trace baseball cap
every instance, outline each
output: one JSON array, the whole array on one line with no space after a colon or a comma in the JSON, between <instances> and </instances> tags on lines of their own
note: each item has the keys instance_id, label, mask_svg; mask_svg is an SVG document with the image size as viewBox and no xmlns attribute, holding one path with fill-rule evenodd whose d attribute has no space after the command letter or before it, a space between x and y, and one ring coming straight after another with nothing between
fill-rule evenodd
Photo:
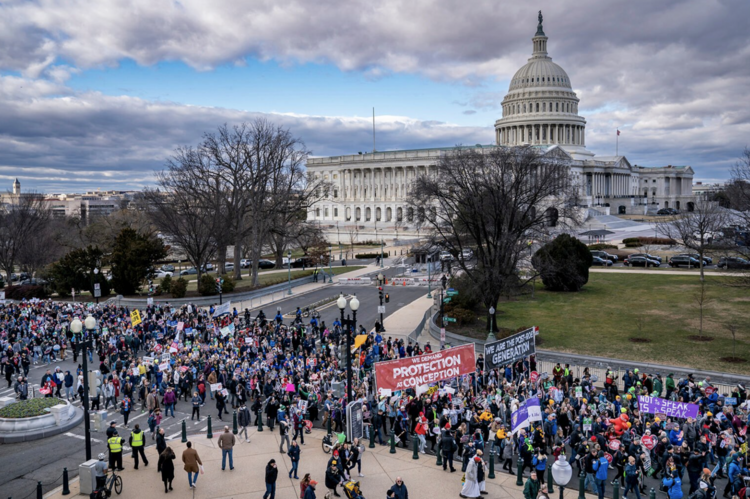
<instances>
[{"instance_id":1,"label":"baseball cap","mask_svg":"<svg viewBox=\"0 0 750 499\"><path fill-rule=\"evenodd\" d=\"M310 485L315 486L319 483L315 480L311 480L309 483Z\"/></svg>"}]
</instances>

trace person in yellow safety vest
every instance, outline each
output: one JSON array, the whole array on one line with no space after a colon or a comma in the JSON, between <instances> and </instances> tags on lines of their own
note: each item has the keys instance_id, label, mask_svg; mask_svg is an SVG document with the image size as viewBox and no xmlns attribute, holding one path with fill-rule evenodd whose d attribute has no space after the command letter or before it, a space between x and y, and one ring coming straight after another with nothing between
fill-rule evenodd
<instances>
[{"instance_id":1,"label":"person in yellow safety vest","mask_svg":"<svg viewBox=\"0 0 750 499\"><path fill-rule=\"evenodd\" d=\"M115 430L112 435L107 441L109 452L109 468L114 470L121 471L123 470L122 463L122 445L123 441L121 437L119 437L117 431Z\"/></svg>"},{"instance_id":2,"label":"person in yellow safety vest","mask_svg":"<svg viewBox=\"0 0 750 499\"><path fill-rule=\"evenodd\" d=\"M133 452L133 456L135 460L134 465L134 469L138 470L139 462L139 454L143 461L144 466L148 466L148 461L145 455L144 449L145 445L145 433L140 429L139 424L136 424L134 429L130 435L129 442Z\"/></svg>"}]
</instances>

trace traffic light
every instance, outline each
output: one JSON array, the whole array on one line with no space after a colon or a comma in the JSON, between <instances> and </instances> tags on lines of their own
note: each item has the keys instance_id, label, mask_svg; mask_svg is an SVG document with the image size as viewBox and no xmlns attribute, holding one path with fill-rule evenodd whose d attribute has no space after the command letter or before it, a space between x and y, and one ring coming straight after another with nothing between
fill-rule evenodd
<instances>
[{"instance_id":1,"label":"traffic light","mask_svg":"<svg viewBox=\"0 0 750 499\"><path fill-rule=\"evenodd\" d=\"M216 278L216 289L217 293L221 293L222 291L222 289L223 279L219 278Z\"/></svg>"},{"instance_id":2,"label":"traffic light","mask_svg":"<svg viewBox=\"0 0 750 499\"><path fill-rule=\"evenodd\" d=\"M153 281L149 279L148 281L149 287L149 294L153 294L154 290L153 283Z\"/></svg>"},{"instance_id":3,"label":"traffic light","mask_svg":"<svg viewBox=\"0 0 750 499\"><path fill-rule=\"evenodd\" d=\"M385 303L389 303L389 295L387 292L385 295Z\"/></svg>"}]
</instances>

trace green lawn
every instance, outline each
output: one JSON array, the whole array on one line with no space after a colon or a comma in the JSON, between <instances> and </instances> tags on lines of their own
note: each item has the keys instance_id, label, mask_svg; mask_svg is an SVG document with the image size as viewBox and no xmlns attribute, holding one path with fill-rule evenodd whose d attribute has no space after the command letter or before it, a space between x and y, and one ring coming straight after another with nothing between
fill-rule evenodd
<instances>
[{"instance_id":1,"label":"green lawn","mask_svg":"<svg viewBox=\"0 0 750 499\"><path fill-rule=\"evenodd\" d=\"M578 293L555 293L544 290L541 283L537 283L535 300L525 296L511 302L501 301L498 305L498 326L513 329L524 326L540 327L541 348L577 353L686 366L696 368L750 374L750 292L746 289L725 286L727 280L721 276L706 278L706 296L709 301L704 306L704 334L714 339L709 342L698 342L687 338L699 331L699 308L695 300L700 288L699 277L616 273L590 273L589 283ZM749 361L743 364L724 363L720 358L733 356L732 336L726 325L736 325L736 355ZM630 337L648 338L651 343L632 343ZM468 328L461 328L464 335Z\"/></svg>"}]
</instances>

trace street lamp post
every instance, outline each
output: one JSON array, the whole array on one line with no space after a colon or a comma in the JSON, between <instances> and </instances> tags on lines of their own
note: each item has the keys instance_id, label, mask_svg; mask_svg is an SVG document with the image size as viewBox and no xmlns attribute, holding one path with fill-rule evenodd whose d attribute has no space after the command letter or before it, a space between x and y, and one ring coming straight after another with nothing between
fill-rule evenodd
<instances>
[{"instance_id":1,"label":"street lamp post","mask_svg":"<svg viewBox=\"0 0 750 499\"><path fill-rule=\"evenodd\" d=\"M428 274L428 291L427 298L432 298L431 289L431 255L428 254L426 260L427 260Z\"/></svg>"},{"instance_id":2,"label":"street lamp post","mask_svg":"<svg viewBox=\"0 0 750 499\"><path fill-rule=\"evenodd\" d=\"M290 249L288 252L288 295L292 295L291 280L291 265L292 263L291 258L292 254Z\"/></svg>"},{"instance_id":3,"label":"street lamp post","mask_svg":"<svg viewBox=\"0 0 750 499\"><path fill-rule=\"evenodd\" d=\"M339 249L339 259L340 261L343 260L342 249L342 244L341 246L339 227L339 223L338 220L336 225L337 227L337 237Z\"/></svg>"},{"instance_id":4,"label":"street lamp post","mask_svg":"<svg viewBox=\"0 0 750 499\"><path fill-rule=\"evenodd\" d=\"M92 291L95 297L96 304L100 303L99 302L99 297L97 292L96 294L96 290L95 288L97 283L96 282L96 275L98 275L99 271L99 269L94 267L93 272L94 276L93 280Z\"/></svg>"},{"instance_id":5,"label":"street lamp post","mask_svg":"<svg viewBox=\"0 0 750 499\"><path fill-rule=\"evenodd\" d=\"M444 307L444 293L447 288L447 278L444 274L441 279L442 289L441 287L440 304L440 320L441 328L445 328Z\"/></svg>"},{"instance_id":6,"label":"street lamp post","mask_svg":"<svg viewBox=\"0 0 750 499\"><path fill-rule=\"evenodd\" d=\"M381 269L384 268L383 260L384 254L383 248L384 246L384 242L381 238L381 250L380 267Z\"/></svg>"},{"instance_id":7,"label":"street lamp post","mask_svg":"<svg viewBox=\"0 0 750 499\"><path fill-rule=\"evenodd\" d=\"M488 341L493 341L495 340L495 336L493 330L494 319L495 309L494 307L490 307L489 311L490 317L490 331L488 337Z\"/></svg>"},{"instance_id":8,"label":"street lamp post","mask_svg":"<svg viewBox=\"0 0 750 499\"><path fill-rule=\"evenodd\" d=\"M97 326L96 320L90 315L85 319L86 334L82 334L84 324L79 318L75 318L71 323L70 327L71 331L74 335L79 335L79 340L77 348L82 348L82 353L83 382L84 386L83 397L85 444L85 453L87 461L91 459L90 419L89 418L89 384L88 361L89 335Z\"/></svg>"},{"instance_id":9,"label":"street lamp post","mask_svg":"<svg viewBox=\"0 0 750 499\"><path fill-rule=\"evenodd\" d=\"M345 329L346 339L346 350L347 387L346 391L347 395L347 404L353 402L352 385L352 361L351 357L352 335L351 325L356 331L356 314L360 304L360 303L355 294L349 304L350 308L353 313L352 323L346 325ZM340 310L342 326L344 322L344 310L346 307L346 300L342 293L337 301L337 305Z\"/></svg>"},{"instance_id":10,"label":"street lamp post","mask_svg":"<svg viewBox=\"0 0 750 499\"><path fill-rule=\"evenodd\" d=\"M333 274L331 264L332 266L332 246L333 245L329 246L329 282L331 283L333 282L332 278Z\"/></svg>"},{"instance_id":11,"label":"street lamp post","mask_svg":"<svg viewBox=\"0 0 750 499\"><path fill-rule=\"evenodd\" d=\"M559 456L551 468L554 481L559 485L559 498L563 499L564 488L569 482L572 476L573 471L564 454Z\"/></svg>"}]
</instances>

